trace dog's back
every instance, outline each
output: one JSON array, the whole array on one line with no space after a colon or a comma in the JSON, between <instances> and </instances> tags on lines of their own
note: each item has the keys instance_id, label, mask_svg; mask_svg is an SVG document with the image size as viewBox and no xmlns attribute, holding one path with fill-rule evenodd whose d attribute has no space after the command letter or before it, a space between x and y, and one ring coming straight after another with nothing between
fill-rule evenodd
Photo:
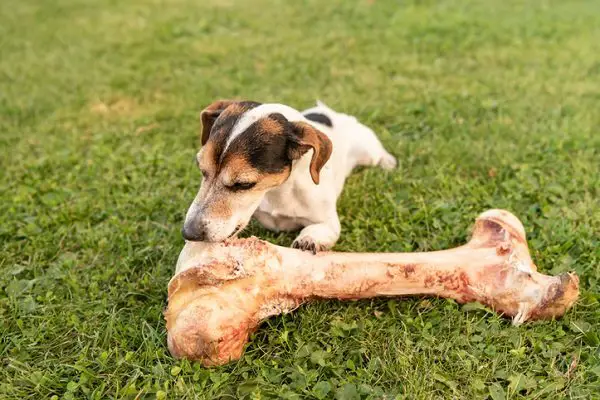
<instances>
[{"instance_id":1,"label":"dog's back","mask_svg":"<svg viewBox=\"0 0 600 400\"><path fill-rule=\"evenodd\" d=\"M334 149L342 150L346 154L341 155L345 160L344 178L349 174L356 165L367 166L373 166L378 165L385 169L391 169L395 167L397 162L394 156L390 155L383 147L373 130L358 121L356 117L335 111L322 102L317 100L317 105L302 112L305 118L317 124L315 125L329 136L332 141Z\"/></svg>"}]
</instances>

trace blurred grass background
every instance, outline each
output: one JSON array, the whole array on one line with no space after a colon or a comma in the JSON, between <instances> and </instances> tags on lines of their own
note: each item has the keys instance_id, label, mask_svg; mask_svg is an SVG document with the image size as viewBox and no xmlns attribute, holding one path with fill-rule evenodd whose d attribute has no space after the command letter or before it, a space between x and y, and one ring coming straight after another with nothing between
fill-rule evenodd
<instances>
[{"instance_id":1,"label":"blurred grass background","mask_svg":"<svg viewBox=\"0 0 600 400\"><path fill-rule=\"evenodd\" d=\"M590 399L600 394L599 310L600 162L600 3L596 1L526 1L256 0L8 1L0 3L0 361L0 399L42 398L321 398L354 399L507 398ZM477 214L490 207L507 208L524 221L535 262L546 274L574 270L581 275L582 301L561 321L534 323L518 328L483 309L432 298L319 303L306 306L290 315L270 319L254 336L242 361L210 370L168 356L162 311L166 305L166 287L182 242L179 232L186 210L201 180L192 160L198 148L199 111L215 99L232 97L285 103L300 109L311 106L317 98L373 127L401 163L395 172L364 168L349 179L339 204L343 228L337 251L409 251L441 249L463 243ZM269 233L254 223L247 232L289 246L294 235Z\"/></svg>"}]
</instances>

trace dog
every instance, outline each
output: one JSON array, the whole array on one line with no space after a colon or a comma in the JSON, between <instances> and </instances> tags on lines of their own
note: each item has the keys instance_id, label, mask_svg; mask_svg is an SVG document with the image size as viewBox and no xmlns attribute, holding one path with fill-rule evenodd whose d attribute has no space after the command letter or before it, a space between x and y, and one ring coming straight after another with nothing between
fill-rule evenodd
<instances>
[{"instance_id":1,"label":"dog","mask_svg":"<svg viewBox=\"0 0 600 400\"><path fill-rule=\"evenodd\" d=\"M199 191L187 212L182 232L184 240L216 242L223 241L236 235L246 227L253 216L265 227L273 231L300 231L291 247L314 252L331 249L339 238L341 227L336 206L346 178L356 166L379 166L386 170L393 169L397 163L397 159L386 151L372 130L359 122L355 117L336 112L318 100L316 106L301 112L282 104L263 104L251 101L220 100L211 104L201 112L201 149L195 158L204 178Z\"/></svg>"}]
</instances>

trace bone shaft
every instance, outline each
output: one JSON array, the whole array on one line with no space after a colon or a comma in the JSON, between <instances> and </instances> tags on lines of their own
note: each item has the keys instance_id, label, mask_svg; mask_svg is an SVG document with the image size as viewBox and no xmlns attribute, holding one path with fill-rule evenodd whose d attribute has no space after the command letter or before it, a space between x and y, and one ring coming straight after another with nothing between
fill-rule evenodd
<instances>
[{"instance_id":1,"label":"bone shaft","mask_svg":"<svg viewBox=\"0 0 600 400\"><path fill-rule=\"evenodd\" d=\"M469 283L481 273L486 265L502 263L505 259L497 254L493 248L474 249L465 246L451 250L425 253L397 253L379 254L361 253L357 254L329 253L313 257L297 269L298 273L293 290L297 296L346 299L355 299L379 296L396 296L421 294L448 297L463 301L473 301L473 294L469 289Z\"/></svg>"}]
</instances>

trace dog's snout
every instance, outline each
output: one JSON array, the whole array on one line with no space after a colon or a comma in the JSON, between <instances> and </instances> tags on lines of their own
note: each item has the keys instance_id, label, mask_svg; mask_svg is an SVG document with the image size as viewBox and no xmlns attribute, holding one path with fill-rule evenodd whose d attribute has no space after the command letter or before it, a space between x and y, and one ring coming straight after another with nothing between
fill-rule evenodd
<instances>
[{"instance_id":1,"label":"dog's snout","mask_svg":"<svg viewBox=\"0 0 600 400\"><path fill-rule=\"evenodd\" d=\"M203 241L203 240L205 236L204 232L196 230L191 230L187 229L184 227L181 232L184 239L188 241Z\"/></svg>"},{"instance_id":2,"label":"dog's snout","mask_svg":"<svg viewBox=\"0 0 600 400\"><path fill-rule=\"evenodd\" d=\"M204 224L200 223L196 221L192 221L191 222L186 221L181 231L184 239L188 241L201 241L205 240L206 234Z\"/></svg>"}]
</instances>

